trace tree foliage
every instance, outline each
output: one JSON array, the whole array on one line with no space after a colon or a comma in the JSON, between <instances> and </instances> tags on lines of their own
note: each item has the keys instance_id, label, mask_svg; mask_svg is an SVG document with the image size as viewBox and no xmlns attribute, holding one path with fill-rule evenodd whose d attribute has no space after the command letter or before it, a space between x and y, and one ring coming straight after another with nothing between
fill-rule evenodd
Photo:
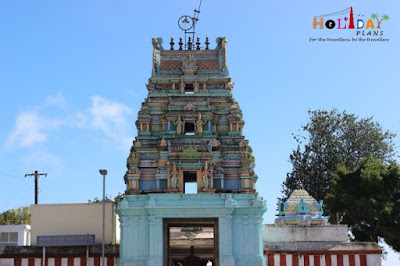
<instances>
[{"instance_id":1,"label":"tree foliage","mask_svg":"<svg viewBox=\"0 0 400 266\"><path fill-rule=\"evenodd\" d=\"M288 173L285 181L282 186L284 195L288 197L299 184L301 182L305 188L312 196L318 200L323 200L326 194L330 192L332 181L332 174L338 170L339 165L344 165L348 170L358 166L363 159L371 156L385 162L389 162L393 159L394 153L393 139L395 135L388 131L383 131L379 123L373 121L372 117L368 118L359 118L355 115L333 109L332 111L319 110L309 111L310 120L294 137L297 143L297 147L290 156L289 160L293 166L292 171Z\"/></svg>"},{"instance_id":2,"label":"tree foliage","mask_svg":"<svg viewBox=\"0 0 400 266\"><path fill-rule=\"evenodd\" d=\"M400 167L394 162L388 165L381 161L371 157L368 157L361 162L360 165L352 170L349 170L342 166L338 170L333 179L332 188L332 192L327 195L326 202L330 213L339 213L339 218L341 223L348 224L355 241L371 241L378 242L380 237L384 238L387 244L391 245L395 250L400 251Z\"/></svg>"},{"instance_id":3,"label":"tree foliage","mask_svg":"<svg viewBox=\"0 0 400 266\"><path fill-rule=\"evenodd\" d=\"M123 197L123 195L122 194L118 194L114 199L109 198L106 194L105 198L105 202L119 202L117 201ZM98 197L96 197L92 200L88 200L88 203L99 203L103 202L101 198L100 200Z\"/></svg>"},{"instance_id":4,"label":"tree foliage","mask_svg":"<svg viewBox=\"0 0 400 266\"><path fill-rule=\"evenodd\" d=\"M0 225L13 225L26 224L30 224L30 207L18 207L20 208L7 210L0 214Z\"/></svg>"}]
</instances>

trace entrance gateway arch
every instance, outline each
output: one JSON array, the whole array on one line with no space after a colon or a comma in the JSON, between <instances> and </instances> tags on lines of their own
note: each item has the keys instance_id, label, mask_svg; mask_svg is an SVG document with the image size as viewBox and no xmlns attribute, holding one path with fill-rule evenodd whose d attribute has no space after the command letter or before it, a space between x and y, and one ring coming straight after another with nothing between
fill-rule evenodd
<instances>
[{"instance_id":1,"label":"entrance gateway arch","mask_svg":"<svg viewBox=\"0 0 400 266\"><path fill-rule=\"evenodd\" d=\"M255 189L255 184L258 178L254 171L255 162L249 142L242 134L244 122L239 105L232 96L233 85L226 65L226 38L218 38L215 49L209 48L209 39L205 40L204 46L198 41L194 48L188 45L175 49L173 39L168 50L164 48L162 39L153 38L152 74L147 85L148 95L140 109L136 123L138 134L133 143L127 161L127 171L124 177L126 188L124 196L118 203L116 211L119 215L121 224L121 236L119 265L156 266L218 265L216 266L264 265L262 238L262 216L266 210L265 203L258 195Z\"/></svg>"}]
</instances>

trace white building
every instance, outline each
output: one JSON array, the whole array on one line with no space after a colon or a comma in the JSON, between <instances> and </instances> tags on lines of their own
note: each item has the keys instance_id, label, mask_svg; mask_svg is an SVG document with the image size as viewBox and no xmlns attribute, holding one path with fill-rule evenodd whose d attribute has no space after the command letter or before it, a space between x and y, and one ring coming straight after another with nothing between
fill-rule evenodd
<instances>
[{"instance_id":1,"label":"white building","mask_svg":"<svg viewBox=\"0 0 400 266\"><path fill-rule=\"evenodd\" d=\"M0 225L0 250L2 247L9 246L29 246L31 243L31 226L29 225Z\"/></svg>"}]
</instances>

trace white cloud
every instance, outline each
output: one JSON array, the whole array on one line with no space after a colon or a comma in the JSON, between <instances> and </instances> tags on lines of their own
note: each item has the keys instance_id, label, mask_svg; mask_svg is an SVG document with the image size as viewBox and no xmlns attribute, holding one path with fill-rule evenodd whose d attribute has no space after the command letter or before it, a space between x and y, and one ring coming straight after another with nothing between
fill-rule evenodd
<instances>
[{"instance_id":1,"label":"white cloud","mask_svg":"<svg viewBox=\"0 0 400 266\"><path fill-rule=\"evenodd\" d=\"M13 131L9 135L6 141L6 147L16 146L23 147L28 147L33 145L37 143L45 142L47 139L47 135L43 131L48 129L60 127L63 123L62 119L55 118L49 118L41 116L35 112L22 112L17 116Z\"/></svg>"},{"instance_id":2,"label":"white cloud","mask_svg":"<svg viewBox=\"0 0 400 266\"><path fill-rule=\"evenodd\" d=\"M63 108L65 107L67 102L66 101L65 97L60 93L55 94L57 95L52 96L48 96L45 101L46 105L55 106L59 106L57 107Z\"/></svg>"},{"instance_id":3,"label":"white cloud","mask_svg":"<svg viewBox=\"0 0 400 266\"><path fill-rule=\"evenodd\" d=\"M91 106L84 111L79 111L73 114L64 113L63 117L55 117L51 115L42 115L48 110L44 108L40 108L36 106L31 107L29 111L22 112L17 116L13 130L8 136L5 143L7 148L19 147L22 148L31 147L36 144L40 143L44 143L49 139L50 130L65 127L73 127L97 130L101 131L104 135L106 139L110 139L120 147L125 149L130 147L133 137L131 137L133 128L132 116L133 110L122 103L116 102L100 96L93 96ZM60 93L55 96L50 96L46 98L46 105L56 105L61 106L65 103L65 99Z\"/></svg>"},{"instance_id":4,"label":"white cloud","mask_svg":"<svg viewBox=\"0 0 400 266\"><path fill-rule=\"evenodd\" d=\"M125 105L124 104L112 101L100 96L93 96L92 99L92 105L88 110L90 117L88 122L92 128L100 130L108 137L119 143L122 146L126 147L126 143L131 143L132 138L128 137L129 133L130 126L129 125L133 123L130 119L131 114L133 113L132 109ZM85 120L81 118L81 122Z\"/></svg>"}]
</instances>

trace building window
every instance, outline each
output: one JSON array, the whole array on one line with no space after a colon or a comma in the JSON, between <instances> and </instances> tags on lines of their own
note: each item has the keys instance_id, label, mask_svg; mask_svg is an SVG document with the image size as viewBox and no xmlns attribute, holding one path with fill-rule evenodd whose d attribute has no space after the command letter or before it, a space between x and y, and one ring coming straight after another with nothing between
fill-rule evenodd
<instances>
[{"instance_id":1,"label":"building window","mask_svg":"<svg viewBox=\"0 0 400 266\"><path fill-rule=\"evenodd\" d=\"M184 172L184 193L187 194L196 194L198 193L197 189L196 172Z\"/></svg>"},{"instance_id":2,"label":"building window","mask_svg":"<svg viewBox=\"0 0 400 266\"><path fill-rule=\"evenodd\" d=\"M194 92L193 84L186 84L185 90L185 94L193 94Z\"/></svg>"},{"instance_id":3,"label":"building window","mask_svg":"<svg viewBox=\"0 0 400 266\"><path fill-rule=\"evenodd\" d=\"M10 246L14 246L18 245L18 232L1 232L0 235L0 246L5 246L9 245Z\"/></svg>"},{"instance_id":4,"label":"building window","mask_svg":"<svg viewBox=\"0 0 400 266\"><path fill-rule=\"evenodd\" d=\"M185 122L185 135L195 135L195 127L193 122Z\"/></svg>"}]
</instances>

